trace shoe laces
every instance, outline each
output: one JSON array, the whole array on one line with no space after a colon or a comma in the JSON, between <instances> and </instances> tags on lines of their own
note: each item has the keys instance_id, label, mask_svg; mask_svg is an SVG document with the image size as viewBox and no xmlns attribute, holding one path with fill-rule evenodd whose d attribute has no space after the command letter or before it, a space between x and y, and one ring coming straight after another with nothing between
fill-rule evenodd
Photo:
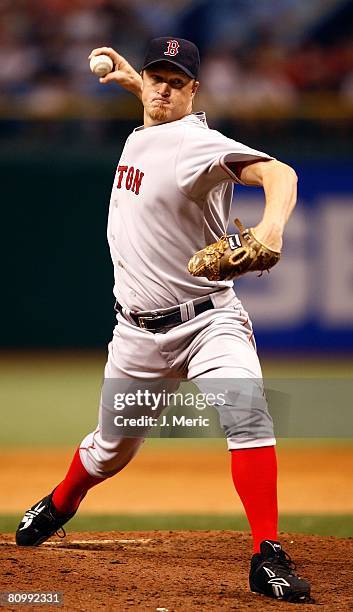
<instances>
[{"instance_id":1,"label":"shoe laces","mask_svg":"<svg viewBox=\"0 0 353 612\"><path fill-rule=\"evenodd\" d=\"M59 529L54 533L61 539L64 539L66 536L66 532L64 528L63 527L59 527L61 528Z\"/></svg>"},{"instance_id":2,"label":"shoe laces","mask_svg":"<svg viewBox=\"0 0 353 612\"><path fill-rule=\"evenodd\" d=\"M269 560L276 568L283 569L291 573L295 572L296 568L296 564L295 563L291 558L289 554L282 550L281 552L277 553L272 557L269 558Z\"/></svg>"},{"instance_id":3,"label":"shoe laces","mask_svg":"<svg viewBox=\"0 0 353 612\"><path fill-rule=\"evenodd\" d=\"M60 527L60 528L55 531L55 533L60 539L64 539L66 536L66 532L63 526ZM54 516L53 509L53 505L52 503L50 509L49 507L49 512L51 516L54 521L57 520L57 516Z\"/></svg>"}]
</instances>

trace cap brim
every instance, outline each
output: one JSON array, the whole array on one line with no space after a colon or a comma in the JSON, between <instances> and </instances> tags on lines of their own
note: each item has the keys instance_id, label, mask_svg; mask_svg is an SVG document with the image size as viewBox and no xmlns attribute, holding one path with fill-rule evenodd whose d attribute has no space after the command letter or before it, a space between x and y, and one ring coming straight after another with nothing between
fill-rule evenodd
<instances>
[{"instance_id":1,"label":"cap brim","mask_svg":"<svg viewBox=\"0 0 353 612\"><path fill-rule=\"evenodd\" d=\"M193 79L194 79L198 78L193 74L186 68L182 65L176 61L170 60L171 59L159 58L161 59L154 60L142 66L141 70L143 70L155 64L165 62L172 64L176 66L180 69L188 76Z\"/></svg>"}]
</instances>

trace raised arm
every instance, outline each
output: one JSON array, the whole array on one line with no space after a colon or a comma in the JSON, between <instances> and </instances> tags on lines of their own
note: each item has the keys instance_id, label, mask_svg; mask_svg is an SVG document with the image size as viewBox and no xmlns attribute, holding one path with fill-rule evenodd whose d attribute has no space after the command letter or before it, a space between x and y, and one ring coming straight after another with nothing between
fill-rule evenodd
<instances>
[{"instance_id":1,"label":"raised arm","mask_svg":"<svg viewBox=\"0 0 353 612\"><path fill-rule=\"evenodd\" d=\"M250 162L243 164L238 164L236 170L237 175L244 184L252 186L262 186L265 194L265 208L262 220L254 229L254 234L258 240L274 251L280 251L282 246L282 237L285 226L296 203L297 193L297 176L293 168L283 163L276 160L272 160L266 161L262 160L257 162Z\"/></svg>"},{"instance_id":2,"label":"raised arm","mask_svg":"<svg viewBox=\"0 0 353 612\"><path fill-rule=\"evenodd\" d=\"M142 88L142 78L123 56L117 53L114 49L107 47L93 49L88 58L89 60L94 56L102 54L108 55L112 59L114 66L113 71L104 77L99 78L100 83L105 84L114 82L133 94L141 100Z\"/></svg>"}]
</instances>

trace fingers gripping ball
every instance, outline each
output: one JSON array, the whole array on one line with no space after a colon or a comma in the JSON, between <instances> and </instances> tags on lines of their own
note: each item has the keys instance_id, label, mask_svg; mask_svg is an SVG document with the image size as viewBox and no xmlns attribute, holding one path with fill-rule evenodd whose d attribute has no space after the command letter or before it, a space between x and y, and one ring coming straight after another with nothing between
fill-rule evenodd
<instances>
[{"instance_id":1,"label":"fingers gripping ball","mask_svg":"<svg viewBox=\"0 0 353 612\"><path fill-rule=\"evenodd\" d=\"M233 279L251 271L261 271L268 270L276 264L280 258L280 253L273 251L258 241L254 235L252 229L245 229L238 218L234 222L240 230L239 234L226 235L221 237L217 242L210 245L199 251L189 260L188 267L188 271L194 276L203 276L212 281L229 280Z\"/></svg>"},{"instance_id":2,"label":"fingers gripping ball","mask_svg":"<svg viewBox=\"0 0 353 612\"><path fill-rule=\"evenodd\" d=\"M113 62L111 58L107 55L102 54L97 56L93 56L90 61L90 69L96 76L101 77L105 76L113 70Z\"/></svg>"}]
</instances>

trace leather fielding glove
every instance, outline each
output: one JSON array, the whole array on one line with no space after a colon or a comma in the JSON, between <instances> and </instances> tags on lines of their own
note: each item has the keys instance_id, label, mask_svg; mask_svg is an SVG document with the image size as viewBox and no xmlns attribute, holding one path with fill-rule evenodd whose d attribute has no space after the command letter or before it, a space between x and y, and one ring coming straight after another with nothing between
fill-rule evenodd
<instances>
[{"instance_id":1,"label":"leather fielding glove","mask_svg":"<svg viewBox=\"0 0 353 612\"><path fill-rule=\"evenodd\" d=\"M239 234L224 235L216 242L195 253L188 263L188 271L194 276L203 276L212 281L229 280L236 278L250 271L257 271L262 272L271 268L280 260L280 253L270 249L256 239L251 228L246 230L238 218L233 221L239 230Z\"/></svg>"}]
</instances>

